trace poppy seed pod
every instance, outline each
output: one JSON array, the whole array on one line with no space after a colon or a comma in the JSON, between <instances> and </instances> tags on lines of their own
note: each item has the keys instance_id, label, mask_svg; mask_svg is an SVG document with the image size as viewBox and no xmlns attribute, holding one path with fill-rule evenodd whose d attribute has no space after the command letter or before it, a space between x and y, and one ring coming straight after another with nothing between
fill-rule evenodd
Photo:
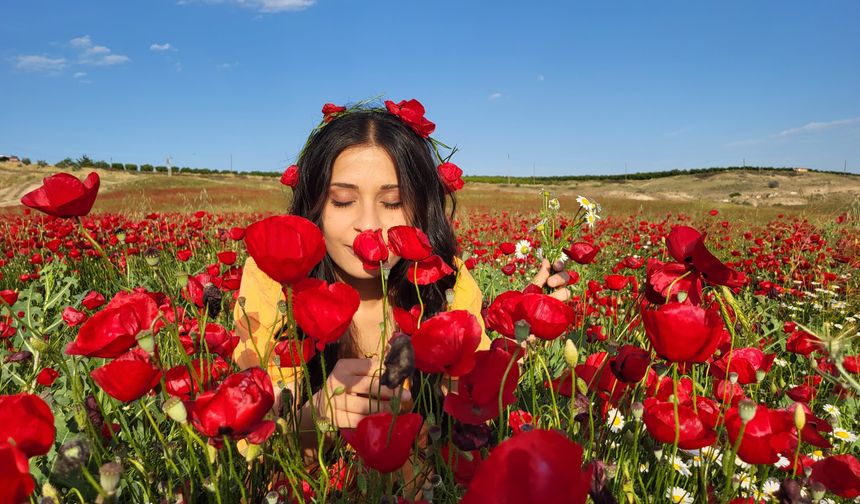
<instances>
[{"instance_id":1,"label":"poppy seed pod","mask_svg":"<svg viewBox=\"0 0 860 504\"><path fill-rule=\"evenodd\" d=\"M403 333L397 333L390 341L390 349L384 360L385 370L379 382L383 385L393 389L401 386L406 378L410 377L415 372L415 361L411 338L407 335Z\"/></svg>"},{"instance_id":2,"label":"poppy seed pod","mask_svg":"<svg viewBox=\"0 0 860 504\"><path fill-rule=\"evenodd\" d=\"M210 282L203 287L203 304L207 312L208 317L213 318L217 318L221 311L222 295L221 290L212 283Z\"/></svg>"}]
</instances>

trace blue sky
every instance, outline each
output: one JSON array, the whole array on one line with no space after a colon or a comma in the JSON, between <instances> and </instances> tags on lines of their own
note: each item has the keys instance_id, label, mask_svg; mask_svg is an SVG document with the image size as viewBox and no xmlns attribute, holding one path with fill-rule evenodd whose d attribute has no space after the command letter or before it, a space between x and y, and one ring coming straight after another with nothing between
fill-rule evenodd
<instances>
[{"instance_id":1,"label":"blue sky","mask_svg":"<svg viewBox=\"0 0 860 504\"><path fill-rule=\"evenodd\" d=\"M24 1L4 1L0 38L0 151L54 162L68 156L160 165L169 154L176 166L230 168L249 170L280 170L293 161L326 102L343 103L380 95L393 100L419 98L438 127L433 137L460 149L453 159L468 174L550 175L615 173L697 167L739 165L801 166L822 169L860 171L860 29L860 3L854 1L584 2L530 2L274 0Z\"/></svg>"}]
</instances>

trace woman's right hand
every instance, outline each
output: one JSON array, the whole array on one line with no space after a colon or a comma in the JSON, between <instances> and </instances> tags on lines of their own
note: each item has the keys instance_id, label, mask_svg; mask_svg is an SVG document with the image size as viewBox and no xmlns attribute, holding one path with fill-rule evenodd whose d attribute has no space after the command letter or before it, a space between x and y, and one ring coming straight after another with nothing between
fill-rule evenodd
<instances>
[{"instance_id":1,"label":"woman's right hand","mask_svg":"<svg viewBox=\"0 0 860 504\"><path fill-rule=\"evenodd\" d=\"M334 368L327 378L325 386L313 396L313 406L318 417L327 419L335 428L355 428L360 420L371 414L392 411L390 401L397 392L378 383L381 370L380 361L369 359L352 359L342 358L337 361ZM402 389L401 402L411 402L411 395L408 390Z\"/></svg>"}]
</instances>

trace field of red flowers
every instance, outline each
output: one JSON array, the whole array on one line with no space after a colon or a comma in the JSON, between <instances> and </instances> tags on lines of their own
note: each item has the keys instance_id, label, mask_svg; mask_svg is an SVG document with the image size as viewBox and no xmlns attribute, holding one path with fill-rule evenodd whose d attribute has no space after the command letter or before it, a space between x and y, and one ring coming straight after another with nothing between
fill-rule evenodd
<instances>
[{"instance_id":1,"label":"field of red flowers","mask_svg":"<svg viewBox=\"0 0 860 504\"><path fill-rule=\"evenodd\" d=\"M493 346L479 352L474 317L464 311L444 312L423 320L419 310L396 310L393 323L407 336L392 344L385 374L394 389L421 372L432 396L443 379L458 378L457 390L443 397L439 411L402 408L366 417L356 428L333 433L323 420L314 424L322 450L312 465L302 458L296 433L299 422L287 396L276 402L269 374L258 368L240 370L231 360L238 341L233 314L245 301L238 294L246 257L283 285L291 302L278 307L290 330L276 349L281 367L298 367L339 336L351 317L343 287L302 280L321 257L318 230L298 217L200 212L190 214L152 213L139 218L89 212L98 193L98 179L55 176L22 200L22 211L0 216L0 468L0 502L277 502L658 503L860 502L858 447L860 375L860 216L855 209L813 220L783 215L760 225L741 227L714 210L702 215L599 215L594 203L582 198L575 209L564 207L548 194L537 195L534 214L500 212L464 214L457 222L459 253L484 294L482 316ZM416 229L356 241L355 250L374 263L389 246L412 265L416 285L433 283L448 273ZM571 300L562 303L530 283L544 258L563 263L570 275Z\"/></svg>"}]
</instances>

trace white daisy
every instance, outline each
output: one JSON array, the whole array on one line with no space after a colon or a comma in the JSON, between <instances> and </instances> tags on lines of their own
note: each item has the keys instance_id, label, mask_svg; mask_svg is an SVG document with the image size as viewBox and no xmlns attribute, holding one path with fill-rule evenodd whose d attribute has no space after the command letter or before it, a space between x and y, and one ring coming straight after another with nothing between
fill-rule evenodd
<instances>
[{"instance_id":1,"label":"white daisy","mask_svg":"<svg viewBox=\"0 0 860 504\"><path fill-rule=\"evenodd\" d=\"M548 201L548 209L552 211L558 211L560 208L560 203L558 199L557 198L553 198Z\"/></svg>"},{"instance_id":2,"label":"white daisy","mask_svg":"<svg viewBox=\"0 0 860 504\"><path fill-rule=\"evenodd\" d=\"M815 461L819 461L823 459L824 457L823 451L819 449L817 449L812 451L809 455L810 458Z\"/></svg>"},{"instance_id":3,"label":"white daisy","mask_svg":"<svg viewBox=\"0 0 860 504\"><path fill-rule=\"evenodd\" d=\"M688 465L679 457L676 454L671 461L672 467L680 474L686 477L691 476L691 472Z\"/></svg>"},{"instance_id":4,"label":"white daisy","mask_svg":"<svg viewBox=\"0 0 860 504\"><path fill-rule=\"evenodd\" d=\"M532 247L529 241L524 239L519 241L515 244L515 255L517 259L526 259L531 251Z\"/></svg>"},{"instance_id":5,"label":"white daisy","mask_svg":"<svg viewBox=\"0 0 860 504\"><path fill-rule=\"evenodd\" d=\"M673 487L669 489L668 488L666 493L666 497L671 503L676 504L693 504L694 501L692 497L685 489L678 487Z\"/></svg>"},{"instance_id":6,"label":"white daisy","mask_svg":"<svg viewBox=\"0 0 860 504\"><path fill-rule=\"evenodd\" d=\"M850 431L843 429L839 427L834 427L831 435L835 438L841 441L851 443L855 442L858 439L856 434Z\"/></svg>"},{"instance_id":7,"label":"white daisy","mask_svg":"<svg viewBox=\"0 0 860 504\"><path fill-rule=\"evenodd\" d=\"M780 482L775 478L771 477L764 482L762 486L762 491L766 494L773 497L780 488Z\"/></svg>"},{"instance_id":8,"label":"white daisy","mask_svg":"<svg viewBox=\"0 0 860 504\"><path fill-rule=\"evenodd\" d=\"M598 219L600 218L597 214L589 211L585 215L584 219L587 224L591 227L593 227Z\"/></svg>"},{"instance_id":9,"label":"white daisy","mask_svg":"<svg viewBox=\"0 0 860 504\"><path fill-rule=\"evenodd\" d=\"M739 483L740 488L747 490L750 489L752 482L752 478L751 474L744 472L739 472L734 476Z\"/></svg>"},{"instance_id":10,"label":"white daisy","mask_svg":"<svg viewBox=\"0 0 860 504\"><path fill-rule=\"evenodd\" d=\"M789 467L791 463L787 458L780 454L779 459L776 463L772 464L777 468L782 469Z\"/></svg>"},{"instance_id":11,"label":"white daisy","mask_svg":"<svg viewBox=\"0 0 860 504\"><path fill-rule=\"evenodd\" d=\"M607 413L607 425L613 433L617 433L621 431L625 424L624 416L615 408L610 408Z\"/></svg>"},{"instance_id":12,"label":"white daisy","mask_svg":"<svg viewBox=\"0 0 860 504\"><path fill-rule=\"evenodd\" d=\"M824 411L831 415L838 417L842 414L841 413L838 407L834 405L830 404L825 404L823 407Z\"/></svg>"},{"instance_id":13,"label":"white daisy","mask_svg":"<svg viewBox=\"0 0 860 504\"><path fill-rule=\"evenodd\" d=\"M576 199L577 203L584 209L588 211L592 211L595 207L595 203L591 201L587 198L583 196L579 195Z\"/></svg>"}]
</instances>

